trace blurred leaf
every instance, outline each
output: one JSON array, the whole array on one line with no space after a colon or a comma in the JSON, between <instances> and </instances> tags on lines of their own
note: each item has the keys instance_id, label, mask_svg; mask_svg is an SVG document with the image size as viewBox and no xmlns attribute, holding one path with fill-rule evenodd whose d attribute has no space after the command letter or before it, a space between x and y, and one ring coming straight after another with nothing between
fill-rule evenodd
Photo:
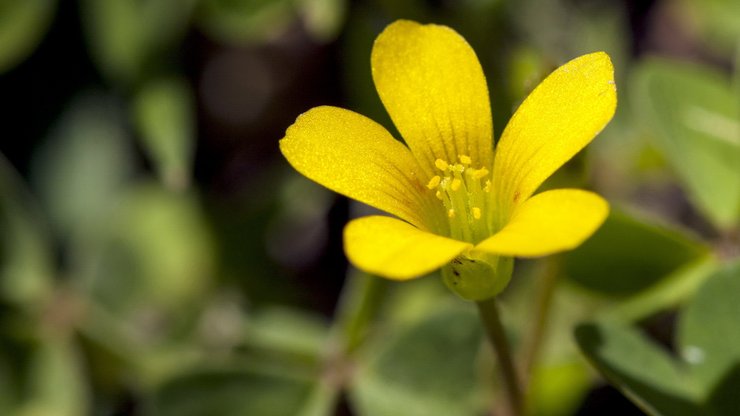
<instances>
[{"instance_id":1,"label":"blurred leaf","mask_svg":"<svg viewBox=\"0 0 740 416\"><path fill-rule=\"evenodd\" d=\"M706 0L700 1L684 0L679 3L684 7L685 17L696 22L700 33L705 36L706 43L703 45L723 52L731 51L736 47L738 39L740 39L740 2L733 0Z\"/></svg>"},{"instance_id":2,"label":"blurred leaf","mask_svg":"<svg viewBox=\"0 0 740 416\"><path fill-rule=\"evenodd\" d=\"M560 363L540 366L533 372L528 393L528 400L531 404L531 416L566 416L575 414L578 407L591 385L587 365L581 360L564 361Z\"/></svg>"},{"instance_id":3,"label":"blurred leaf","mask_svg":"<svg viewBox=\"0 0 740 416\"><path fill-rule=\"evenodd\" d=\"M318 361L323 351L328 334L328 326L316 317L304 312L290 310L288 309L274 307L257 311L249 316L246 341L248 345L276 352L286 352L304 360Z\"/></svg>"},{"instance_id":4,"label":"blurred leaf","mask_svg":"<svg viewBox=\"0 0 740 416\"><path fill-rule=\"evenodd\" d=\"M22 1L12 0L2 0L0 4L0 73L6 72L31 54L39 43L50 25L56 9L57 0L26 0Z\"/></svg>"},{"instance_id":5,"label":"blurred leaf","mask_svg":"<svg viewBox=\"0 0 740 416\"><path fill-rule=\"evenodd\" d=\"M712 276L701 288L692 302L683 313L680 322L678 338L681 345L681 355L690 365L693 374L703 386L715 386L735 368L740 365L740 301L740 262Z\"/></svg>"},{"instance_id":6,"label":"blurred leaf","mask_svg":"<svg viewBox=\"0 0 740 416\"><path fill-rule=\"evenodd\" d=\"M621 389L636 403L653 414L670 415L703 415L728 416L737 414L737 392L740 387L740 327L737 323L740 311L737 300L740 295L740 261L724 268L710 277L681 315L679 323L677 341L682 360L672 358L668 351L663 349L639 334L637 330L613 321L603 321L580 326L576 332L576 338L583 351L604 376Z\"/></svg>"},{"instance_id":7,"label":"blurred leaf","mask_svg":"<svg viewBox=\"0 0 740 416\"><path fill-rule=\"evenodd\" d=\"M521 103L529 94L547 75L552 68L547 68L543 58L535 49L528 47L519 47L514 50L509 58L507 71L509 82L508 81L509 88L508 95L517 103Z\"/></svg>"},{"instance_id":8,"label":"blurred leaf","mask_svg":"<svg viewBox=\"0 0 740 416\"><path fill-rule=\"evenodd\" d=\"M329 41L337 36L341 27L344 22L347 6L347 0L299 0L302 11L305 24L310 33L317 39L323 41Z\"/></svg>"},{"instance_id":9,"label":"blurred leaf","mask_svg":"<svg viewBox=\"0 0 740 416\"><path fill-rule=\"evenodd\" d=\"M18 357L11 354L7 354L4 347L1 355L0 353L0 414L10 414L13 408L17 404L19 393L19 389L17 377L14 367L20 361Z\"/></svg>"},{"instance_id":10,"label":"blurred leaf","mask_svg":"<svg viewBox=\"0 0 740 416\"><path fill-rule=\"evenodd\" d=\"M736 364L727 371L724 377L714 387L711 394L705 401L705 413L718 416L730 416L737 415L738 409L737 392L740 391L740 364Z\"/></svg>"},{"instance_id":11,"label":"blurred leaf","mask_svg":"<svg viewBox=\"0 0 740 416\"><path fill-rule=\"evenodd\" d=\"M653 415L678 416L688 416L700 414L697 404L698 391L683 366L670 358L666 351L657 346L633 329L615 322L602 322L582 325L577 328L575 334L578 344L591 362L604 376L644 410Z\"/></svg>"},{"instance_id":12,"label":"blurred leaf","mask_svg":"<svg viewBox=\"0 0 740 416\"><path fill-rule=\"evenodd\" d=\"M132 311L144 306L155 306L178 309L201 299L210 283L215 261L211 235L205 224L202 212L194 195L169 192L156 185L144 184L134 187L119 196L119 207L109 216L111 244L107 246L96 276L95 289L103 304L115 309L122 307Z\"/></svg>"},{"instance_id":13,"label":"blurred leaf","mask_svg":"<svg viewBox=\"0 0 740 416\"><path fill-rule=\"evenodd\" d=\"M184 34L196 0L152 0L142 1L120 0L83 0L81 4L82 10L82 21L86 26L89 42L93 56L104 74L116 81L128 84L139 79L151 58L161 58L162 52L177 42Z\"/></svg>"},{"instance_id":14,"label":"blurred leaf","mask_svg":"<svg viewBox=\"0 0 740 416\"><path fill-rule=\"evenodd\" d=\"M565 255L564 267L567 277L582 286L597 292L614 296L633 295L654 285L666 276L683 266L708 254L708 248L701 242L675 230L657 226L632 217L622 212L613 211L604 224L593 236L577 249Z\"/></svg>"},{"instance_id":15,"label":"blurred leaf","mask_svg":"<svg viewBox=\"0 0 740 416\"><path fill-rule=\"evenodd\" d=\"M81 360L70 340L61 338L47 338L40 343L35 352L32 365L29 370L28 379L28 398L15 414L19 416L75 416L88 414L88 392L85 378L81 370Z\"/></svg>"},{"instance_id":16,"label":"blurred leaf","mask_svg":"<svg viewBox=\"0 0 740 416\"><path fill-rule=\"evenodd\" d=\"M716 271L719 266L718 260L711 255L707 255L685 265L663 278L658 283L643 291L622 301L613 307L601 313L599 318L612 319L628 322L634 322L666 309L680 305L693 296L701 285Z\"/></svg>"},{"instance_id":17,"label":"blurred leaf","mask_svg":"<svg viewBox=\"0 0 740 416\"><path fill-rule=\"evenodd\" d=\"M50 291L53 278L52 251L46 230L41 226L44 224L37 209L13 168L4 156L0 153L0 229L4 230L0 236L0 290L4 299L30 306L37 305Z\"/></svg>"},{"instance_id":18,"label":"blurred leaf","mask_svg":"<svg viewBox=\"0 0 740 416\"><path fill-rule=\"evenodd\" d=\"M208 34L221 42L239 44L249 42L264 40L275 36L285 29L294 18L294 0L200 0L198 14L198 22Z\"/></svg>"},{"instance_id":19,"label":"blurred leaf","mask_svg":"<svg viewBox=\"0 0 740 416\"><path fill-rule=\"evenodd\" d=\"M172 380L155 395L150 411L146 415L157 416L204 416L208 415L231 416L255 415L264 416L281 416L297 414L302 404L308 396L311 386L308 382L235 370L211 370L191 373Z\"/></svg>"},{"instance_id":20,"label":"blurred leaf","mask_svg":"<svg viewBox=\"0 0 740 416\"><path fill-rule=\"evenodd\" d=\"M515 2L508 2L507 8L510 21L518 27L520 33L524 36L525 44L535 47L557 62L564 63L577 56L599 50L606 51L615 63L615 67L620 68L629 54L627 41L630 37L627 14L621 2L574 2L566 0L520 0Z\"/></svg>"},{"instance_id":21,"label":"blurred leaf","mask_svg":"<svg viewBox=\"0 0 740 416\"><path fill-rule=\"evenodd\" d=\"M740 211L740 176L737 171L740 164L740 123L737 118L740 113L740 100L733 96L728 79L708 69L677 62L653 59L639 64L630 83L630 87L636 116L649 131L656 147L661 150L685 185L687 192L699 209L719 228L729 228L737 224Z\"/></svg>"},{"instance_id":22,"label":"blurred leaf","mask_svg":"<svg viewBox=\"0 0 740 416\"><path fill-rule=\"evenodd\" d=\"M440 415L473 415L480 412L479 393L476 372L476 364L482 333L477 317L471 309L443 309L436 311L411 327L389 338L385 338L359 371L352 387L351 398L353 406L360 415L408 416L419 415L429 416Z\"/></svg>"},{"instance_id":23,"label":"blurred leaf","mask_svg":"<svg viewBox=\"0 0 740 416\"><path fill-rule=\"evenodd\" d=\"M117 195L129 177L132 169L131 155L121 117L115 106L107 97L93 93L89 93L72 101L33 160L32 171L34 182L53 225L67 237L78 237L91 234L98 235L117 199Z\"/></svg>"},{"instance_id":24,"label":"blurred leaf","mask_svg":"<svg viewBox=\"0 0 740 416\"><path fill-rule=\"evenodd\" d=\"M194 100L191 89L184 79L167 78L151 82L143 86L136 98L134 105L134 115L144 149L156 166L160 178L169 188L177 190L186 188L190 181L194 142Z\"/></svg>"},{"instance_id":25,"label":"blurred leaf","mask_svg":"<svg viewBox=\"0 0 740 416\"><path fill-rule=\"evenodd\" d=\"M328 416L335 415L340 392L339 386L333 385L337 383L323 382L318 382L303 405L300 413L297 413L297 416Z\"/></svg>"}]
</instances>

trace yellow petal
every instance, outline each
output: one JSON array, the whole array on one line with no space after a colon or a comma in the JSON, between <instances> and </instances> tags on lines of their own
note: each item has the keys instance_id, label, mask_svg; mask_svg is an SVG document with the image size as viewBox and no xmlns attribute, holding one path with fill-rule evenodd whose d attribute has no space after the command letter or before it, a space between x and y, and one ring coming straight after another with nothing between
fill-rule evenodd
<instances>
[{"instance_id":1,"label":"yellow petal","mask_svg":"<svg viewBox=\"0 0 740 416\"><path fill-rule=\"evenodd\" d=\"M436 25L421 25L415 22L400 20L389 25L376 39L371 56L372 72L377 91L392 120L430 178L434 176L434 163L437 158L450 163L457 163L460 156L469 156L474 167L490 167L492 156L492 121L486 81L476 55L464 38L448 27Z\"/></svg>"},{"instance_id":2,"label":"yellow petal","mask_svg":"<svg viewBox=\"0 0 740 416\"><path fill-rule=\"evenodd\" d=\"M435 270L448 263L462 252L472 247L471 244L447 238L420 230L409 224L394 218L379 216L370 216L357 219L348 223L344 231L344 245L347 256L354 265L364 271L395 280L405 280L422 276Z\"/></svg>"},{"instance_id":3,"label":"yellow petal","mask_svg":"<svg viewBox=\"0 0 740 416\"><path fill-rule=\"evenodd\" d=\"M425 215L429 216L430 194L419 178L420 168L408 148L394 139L382 126L359 114L339 108L325 106L312 109L298 117L295 123L286 130L286 135L280 142L280 148L284 156L296 170L310 179L332 190L397 216L420 227L425 227Z\"/></svg>"},{"instance_id":4,"label":"yellow petal","mask_svg":"<svg viewBox=\"0 0 740 416\"><path fill-rule=\"evenodd\" d=\"M508 224L500 231L477 245L474 249L490 253L509 256L531 257L544 256L576 247L593 234L605 220L609 210L608 203L602 198L594 193L575 189L559 189L538 194L521 204L514 212Z\"/></svg>"},{"instance_id":5,"label":"yellow petal","mask_svg":"<svg viewBox=\"0 0 740 416\"><path fill-rule=\"evenodd\" d=\"M607 55L601 51L579 57L563 65L546 78L527 98L520 106L507 125L497 146L493 175L499 212L506 216L511 208L526 200L540 185L547 178L591 141L605 126L614 114L617 100L612 63Z\"/></svg>"}]
</instances>

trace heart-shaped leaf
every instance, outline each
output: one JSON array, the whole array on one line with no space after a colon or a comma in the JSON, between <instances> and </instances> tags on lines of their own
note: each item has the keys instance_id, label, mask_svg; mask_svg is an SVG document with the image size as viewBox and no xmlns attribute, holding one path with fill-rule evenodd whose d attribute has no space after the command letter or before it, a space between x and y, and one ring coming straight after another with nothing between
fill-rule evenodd
<instances>
[{"instance_id":1,"label":"heart-shaped leaf","mask_svg":"<svg viewBox=\"0 0 740 416\"><path fill-rule=\"evenodd\" d=\"M635 115L648 131L654 145L661 151L685 186L688 194L698 208L719 228L730 228L738 223L740 212L740 175L737 170L740 165L740 101L733 95L729 79L706 68L665 60L651 59L638 64L631 82L630 89Z\"/></svg>"},{"instance_id":2,"label":"heart-shaped leaf","mask_svg":"<svg viewBox=\"0 0 740 416\"><path fill-rule=\"evenodd\" d=\"M620 211L613 211L599 230L588 240L578 248L566 254L564 263L565 273L569 279L588 289L612 296L622 296L633 295L652 286L674 271L706 254L709 249L697 239L676 230L663 226L659 226L630 216Z\"/></svg>"},{"instance_id":3,"label":"heart-shaped leaf","mask_svg":"<svg viewBox=\"0 0 740 416\"><path fill-rule=\"evenodd\" d=\"M653 415L678 416L686 416L697 415L698 408L696 404L698 393L690 380L688 373L660 347L650 341L636 330L627 326L613 322L602 322L578 326L575 335L580 347L595 367L612 383L644 410Z\"/></svg>"},{"instance_id":4,"label":"heart-shaped leaf","mask_svg":"<svg viewBox=\"0 0 740 416\"><path fill-rule=\"evenodd\" d=\"M730 385L737 386L740 381L738 374L740 367L740 299L740 263L721 271L710 278L697 294L695 298L683 313L680 323L678 338L681 346L681 354L690 366L694 377L709 391L720 389L727 389ZM726 396L719 392L714 397L714 405L718 405ZM735 411L740 410L735 398Z\"/></svg>"},{"instance_id":5,"label":"heart-shaped leaf","mask_svg":"<svg viewBox=\"0 0 740 416\"><path fill-rule=\"evenodd\" d=\"M618 322L605 320L580 326L576 331L576 338L582 350L599 371L636 403L651 414L660 415L696 415L727 416L736 415L739 409L736 396L740 383L740 304L736 301L740 295L740 262L726 267L708 279L681 315L678 329L678 346L681 357L674 357L665 349L645 337L634 328Z\"/></svg>"}]
</instances>

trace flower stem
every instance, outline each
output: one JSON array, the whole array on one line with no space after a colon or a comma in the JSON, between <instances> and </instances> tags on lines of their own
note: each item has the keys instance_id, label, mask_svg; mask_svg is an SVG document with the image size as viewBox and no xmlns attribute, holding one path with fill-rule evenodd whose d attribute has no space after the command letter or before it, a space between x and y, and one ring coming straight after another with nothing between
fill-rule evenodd
<instances>
[{"instance_id":1,"label":"flower stem","mask_svg":"<svg viewBox=\"0 0 740 416\"><path fill-rule=\"evenodd\" d=\"M347 276L340 298L331 330L332 334L324 362L323 372L318 382L300 411L299 416L325 416L333 414L341 395L342 390L351 377L352 369L351 356L363 343L369 327L378 311L385 296L387 285L384 280L367 274L356 272L350 272Z\"/></svg>"},{"instance_id":2,"label":"flower stem","mask_svg":"<svg viewBox=\"0 0 740 416\"><path fill-rule=\"evenodd\" d=\"M529 377L539 357L541 346L546 334L553 299L557 285L560 270L558 260L553 258L546 259L544 274L540 282L540 287L537 296L534 323L528 339L526 343L523 370L524 368L524 385L529 386Z\"/></svg>"},{"instance_id":3,"label":"flower stem","mask_svg":"<svg viewBox=\"0 0 740 416\"><path fill-rule=\"evenodd\" d=\"M355 351L362 343L367 332L369 325L379 309L384 298L387 286L386 281L378 277L358 272L354 272L349 274L341 295L335 320L335 324L341 344L342 353L348 355Z\"/></svg>"},{"instance_id":4,"label":"flower stem","mask_svg":"<svg viewBox=\"0 0 740 416\"><path fill-rule=\"evenodd\" d=\"M522 416L524 413L524 404L522 390L513 360L510 351L509 345L498 311L498 307L495 298L491 298L483 301L477 302L479 313L487 335L492 345L497 356L499 365L509 397L509 403L512 416Z\"/></svg>"}]
</instances>

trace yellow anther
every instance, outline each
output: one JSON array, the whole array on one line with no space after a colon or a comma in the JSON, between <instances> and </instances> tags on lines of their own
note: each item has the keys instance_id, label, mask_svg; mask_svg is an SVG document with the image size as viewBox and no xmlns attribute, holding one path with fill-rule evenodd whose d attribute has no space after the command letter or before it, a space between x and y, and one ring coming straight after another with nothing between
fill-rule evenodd
<instances>
[{"instance_id":1,"label":"yellow anther","mask_svg":"<svg viewBox=\"0 0 740 416\"><path fill-rule=\"evenodd\" d=\"M488 175L489 173L489 171L485 168L480 168L482 169L474 170L472 174L472 175L474 179L478 180Z\"/></svg>"},{"instance_id":2,"label":"yellow anther","mask_svg":"<svg viewBox=\"0 0 740 416\"><path fill-rule=\"evenodd\" d=\"M429 182L427 185L427 186L430 190L435 188L439 185L441 181L441 177L437 175L435 175Z\"/></svg>"},{"instance_id":3,"label":"yellow anther","mask_svg":"<svg viewBox=\"0 0 740 416\"><path fill-rule=\"evenodd\" d=\"M464 155L460 155L459 158L459 159L462 164L467 166L471 164L472 163L472 159L468 156Z\"/></svg>"},{"instance_id":4,"label":"yellow anther","mask_svg":"<svg viewBox=\"0 0 740 416\"><path fill-rule=\"evenodd\" d=\"M436 159L435 164L435 165L438 169L442 171L446 171L448 167L449 166L447 162L441 159Z\"/></svg>"},{"instance_id":5,"label":"yellow anther","mask_svg":"<svg viewBox=\"0 0 740 416\"><path fill-rule=\"evenodd\" d=\"M454 218L455 216L455 210L453 209L449 209L448 212L448 217L450 218Z\"/></svg>"},{"instance_id":6,"label":"yellow anther","mask_svg":"<svg viewBox=\"0 0 740 416\"><path fill-rule=\"evenodd\" d=\"M472 214L474 218L475 219L477 220L481 218L481 209L478 207L473 207L472 210Z\"/></svg>"},{"instance_id":7,"label":"yellow anther","mask_svg":"<svg viewBox=\"0 0 740 416\"><path fill-rule=\"evenodd\" d=\"M462 182L460 179L456 178L454 179L453 179L450 185L450 187L452 191L456 191L461 187L462 183Z\"/></svg>"},{"instance_id":8,"label":"yellow anther","mask_svg":"<svg viewBox=\"0 0 740 416\"><path fill-rule=\"evenodd\" d=\"M444 198L442 192L438 190L435 195L439 200L443 200Z\"/></svg>"},{"instance_id":9,"label":"yellow anther","mask_svg":"<svg viewBox=\"0 0 740 416\"><path fill-rule=\"evenodd\" d=\"M462 173L464 172L465 168L462 164L457 164L450 166L450 169L455 172Z\"/></svg>"},{"instance_id":10,"label":"yellow anther","mask_svg":"<svg viewBox=\"0 0 740 416\"><path fill-rule=\"evenodd\" d=\"M486 192L490 192L491 182L490 180L487 180L483 189Z\"/></svg>"}]
</instances>

